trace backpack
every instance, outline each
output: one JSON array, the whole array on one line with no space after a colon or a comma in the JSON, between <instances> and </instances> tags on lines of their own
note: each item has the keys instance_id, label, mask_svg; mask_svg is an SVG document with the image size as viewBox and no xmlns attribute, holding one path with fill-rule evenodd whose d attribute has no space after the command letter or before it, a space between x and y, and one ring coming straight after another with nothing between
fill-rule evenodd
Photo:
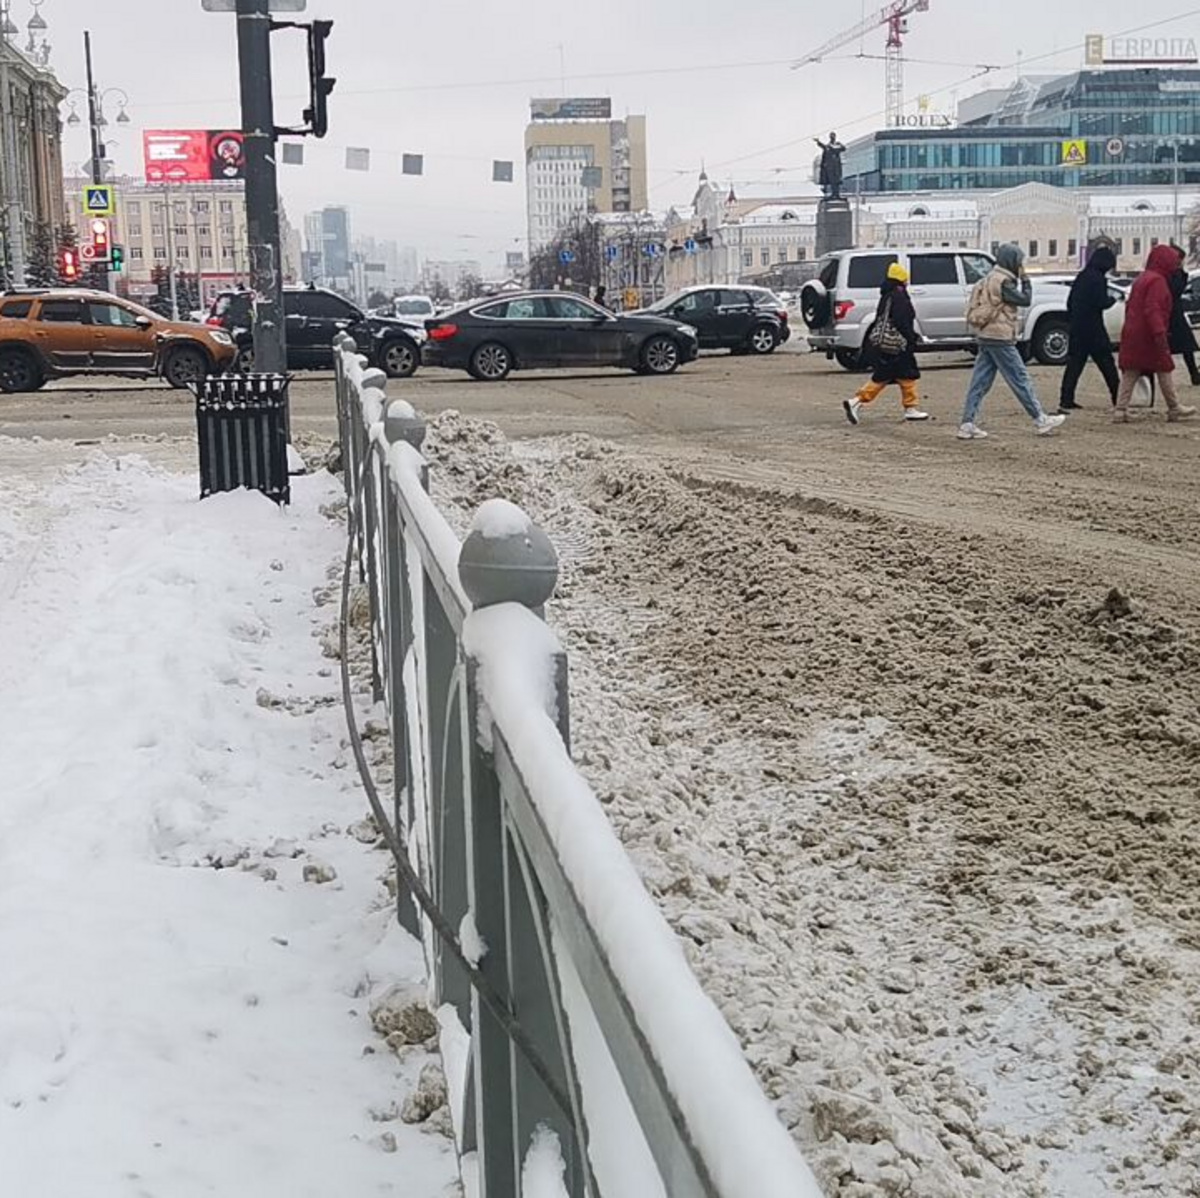
<instances>
[{"instance_id":1,"label":"backpack","mask_svg":"<svg viewBox=\"0 0 1200 1198\"><path fill-rule=\"evenodd\" d=\"M989 278L984 278L975 284L967 305L966 318L968 325L977 331L981 331L990 325L998 314L1000 309L994 302L989 293Z\"/></svg>"}]
</instances>

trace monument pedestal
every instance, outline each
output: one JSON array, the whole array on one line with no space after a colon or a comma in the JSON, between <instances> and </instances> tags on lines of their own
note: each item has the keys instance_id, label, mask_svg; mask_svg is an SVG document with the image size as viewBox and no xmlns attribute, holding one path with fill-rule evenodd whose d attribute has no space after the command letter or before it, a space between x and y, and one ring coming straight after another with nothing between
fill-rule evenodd
<instances>
[{"instance_id":1,"label":"monument pedestal","mask_svg":"<svg viewBox=\"0 0 1200 1198\"><path fill-rule=\"evenodd\" d=\"M819 259L834 251L853 248L854 234L854 225L853 214L849 201L843 198L833 199L827 198L821 200L818 207L816 229L816 254Z\"/></svg>"}]
</instances>

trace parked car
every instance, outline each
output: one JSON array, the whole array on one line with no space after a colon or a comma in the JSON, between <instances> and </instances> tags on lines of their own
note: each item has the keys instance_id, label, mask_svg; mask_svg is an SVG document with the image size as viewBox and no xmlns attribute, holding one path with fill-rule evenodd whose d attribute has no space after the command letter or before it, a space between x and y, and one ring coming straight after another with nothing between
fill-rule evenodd
<instances>
[{"instance_id":1,"label":"parked car","mask_svg":"<svg viewBox=\"0 0 1200 1198\"><path fill-rule=\"evenodd\" d=\"M966 322L967 303L973 286L993 269L994 259L984 251L957 249L899 249L843 250L823 258L818 278L806 284L801 294L801 314L809 330L809 348L837 360L845 369L859 369L862 349L875 318L881 285L890 265L899 261L910 273L909 291L916 309L919 335L918 352L973 351L976 337ZM1067 302L1070 278L1033 277L1033 307L1026 313L1021 342L1022 352L1048 364L1061 364L1067 360ZM1119 340L1124 311L1122 303L1109 317L1115 340ZM1114 296L1124 294L1114 286Z\"/></svg>"},{"instance_id":2,"label":"parked car","mask_svg":"<svg viewBox=\"0 0 1200 1198\"><path fill-rule=\"evenodd\" d=\"M426 337L420 322L369 315L331 290L311 287L285 287L283 291L287 369L331 369L333 364L333 342L338 333L348 333L373 366L383 369L390 378L410 377L420 365L420 348ZM220 293L213 302L207 323L227 329L237 344L237 370L253 370L252 292L241 290Z\"/></svg>"},{"instance_id":3,"label":"parked car","mask_svg":"<svg viewBox=\"0 0 1200 1198\"><path fill-rule=\"evenodd\" d=\"M650 306L645 312L679 320L696 329L700 347L704 349L726 348L735 353L769 354L791 337L788 309L780 298L764 287L738 286L695 286L676 293Z\"/></svg>"},{"instance_id":4,"label":"parked car","mask_svg":"<svg viewBox=\"0 0 1200 1198\"><path fill-rule=\"evenodd\" d=\"M423 321L437 315L434 303L430 297L421 295L405 295L395 297L389 305L389 314L395 318Z\"/></svg>"},{"instance_id":5,"label":"parked car","mask_svg":"<svg viewBox=\"0 0 1200 1198\"><path fill-rule=\"evenodd\" d=\"M482 381L502 381L512 370L551 367L621 367L648 374L669 374L698 355L697 330L677 320L653 314L616 315L582 297L559 292L532 292L474 300L426 323L429 339L423 355L427 365L464 369Z\"/></svg>"},{"instance_id":6,"label":"parked car","mask_svg":"<svg viewBox=\"0 0 1200 1198\"><path fill-rule=\"evenodd\" d=\"M160 376L176 388L188 387L207 375L227 371L237 356L233 338L227 331L200 324L168 320L143 307L108 293L76 289L31 289L0 294L0 390L7 392L32 391L50 379L83 375L110 375L135 378Z\"/></svg>"}]
</instances>

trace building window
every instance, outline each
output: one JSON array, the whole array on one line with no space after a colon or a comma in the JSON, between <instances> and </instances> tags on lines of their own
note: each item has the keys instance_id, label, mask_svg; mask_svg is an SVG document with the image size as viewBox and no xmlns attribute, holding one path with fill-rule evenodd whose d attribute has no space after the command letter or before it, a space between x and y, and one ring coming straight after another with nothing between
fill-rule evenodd
<instances>
[{"instance_id":1,"label":"building window","mask_svg":"<svg viewBox=\"0 0 1200 1198\"><path fill-rule=\"evenodd\" d=\"M190 259L190 248L186 245L177 247L177 260L186 261Z\"/></svg>"},{"instance_id":2,"label":"building window","mask_svg":"<svg viewBox=\"0 0 1200 1198\"><path fill-rule=\"evenodd\" d=\"M206 214L210 211L210 205L208 201L201 200L195 202L195 212Z\"/></svg>"},{"instance_id":3,"label":"building window","mask_svg":"<svg viewBox=\"0 0 1200 1198\"><path fill-rule=\"evenodd\" d=\"M1142 253L1142 238L1138 237L1132 238L1132 253L1134 257L1140 257Z\"/></svg>"},{"instance_id":4,"label":"building window","mask_svg":"<svg viewBox=\"0 0 1200 1198\"><path fill-rule=\"evenodd\" d=\"M197 235L203 237L207 237L211 235L211 227L206 224L197 226Z\"/></svg>"},{"instance_id":5,"label":"building window","mask_svg":"<svg viewBox=\"0 0 1200 1198\"><path fill-rule=\"evenodd\" d=\"M1117 256L1120 257L1124 254L1124 249L1123 238L1117 238L1115 242L1114 251Z\"/></svg>"},{"instance_id":6,"label":"building window","mask_svg":"<svg viewBox=\"0 0 1200 1198\"><path fill-rule=\"evenodd\" d=\"M1048 257L1055 260L1058 256L1058 242L1055 238L1048 241Z\"/></svg>"},{"instance_id":7,"label":"building window","mask_svg":"<svg viewBox=\"0 0 1200 1198\"><path fill-rule=\"evenodd\" d=\"M1030 240L1028 250L1028 255L1031 260L1036 260L1039 256L1039 250L1040 248L1038 240Z\"/></svg>"},{"instance_id":8,"label":"building window","mask_svg":"<svg viewBox=\"0 0 1200 1198\"><path fill-rule=\"evenodd\" d=\"M187 203L176 201L173 208L174 215L177 220L185 220L187 216Z\"/></svg>"},{"instance_id":9,"label":"building window","mask_svg":"<svg viewBox=\"0 0 1200 1198\"><path fill-rule=\"evenodd\" d=\"M129 250L129 255L131 260L143 260L143 251L141 247L131 247Z\"/></svg>"},{"instance_id":10,"label":"building window","mask_svg":"<svg viewBox=\"0 0 1200 1198\"><path fill-rule=\"evenodd\" d=\"M130 222L128 226L128 234L132 237L142 237L142 227L140 223L136 223Z\"/></svg>"},{"instance_id":11,"label":"building window","mask_svg":"<svg viewBox=\"0 0 1200 1198\"><path fill-rule=\"evenodd\" d=\"M766 266L770 265L770 248L765 246L761 248L760 255L761 265Z\"/></svg>"},{"instance_id":12,"label":"building window","mask_svg":"<svg viewBox=\"0 0 1200 1198\"><path fill-rule=\"evenodd\" d=\"M164 203L160 201L157 201L152 204L152 211L153 215L161 215L164 210Z\"/></svg>"},{"instance_id":13,"label":"building window","mask_svg":"<svg viewBox=\"0 0 1200 1198\"><path fill-rule=\"evenodd\" d=\"M798 261L803 262L807 260L807 251L805 247L801 246L798 250Z\"/></svg>"},{"instance_id":14,"label":"building window","mask_svg":"<svg viewBox=\"0 0 1200 1198\"><path fill-rule=\"evenodd\" d=\"M749 268L753 266L753 250L745 250L743 253L743 266Z\"/></svg>"},{"instance_id":15,"label":"building window","mask_svg":"<svg viewBox=\"0 0 1200 1198\"><path fill-rule=\"evenodd\" d=\"M161 246L155 246L153 252L154 260L165 260L167 256L166 248Z\"/></svg>"},{"instance_id":16,"label":"building window","mask_svg":"<svg viewBox=\"0 0 1200 1198\"><path fill-rule=\"evenodd\" d=\"M1157 247L1161 243L1157 237L1152 237L1150 243L1152 249Z\"/></svg>"},{"instance_id":17,"label":"building window","mask_svg":"<svg viewBox=\"0 0 1200 1198\"><path fill-rule=\"evenodd\" d=\"M233 202L230 200L222 200L220 203L220 212L224 214L231 214L233 211Z\"/></svg>"},{"instance_id":18,"label":"building window","mask_svg":"<svg viewBox=\"0 0 1200 1198\"><path fill-rule=\"evenodd\" d=\"M1068 239L1068 256L1073 260L1077 258L1078 252L1078 243L1076 239Z\"/></svg>"},{"instance_id":19,"label":"building window","mask_svg":"<svg viewBox=\"0 0 1200 1198\"><path fill-rule=\"evenodd\" d=\"M222 248L221 254L223 259L232 259L234 255L233 247L226 246Z\"/></svg>"},{"instance_id":20,"label":"building window","mask_svg":"<svg viewBox=\"0 0 1200 1198\"><path fill-rule=\"evenodd\" d=\"M137 201L131 201L126 204L130 217L140 217L141 213L141 204Z\"/></svg>"},{"instance_id":21,"label":"building window","mask_svg":"<svg viewBox=\"0 0 1200 1198\"><path fill-rule=\"evenodd\" d=\"M781 246L778 251L778 261L785 264L788 260L788 248L785 246Z\"/></svg>"},{"instance_id":22,"label":"building window","mask_svg":"<svg viewBox=\"0 0 1200 1198\"><path fill-rule=\"evenodd\" d=\"M164 225L160 222L152 222L151 227L152 235L158 237L164 236Z\"/></svg>"},{"instance_id":23,"label":"building window","mask_svg":"<svg viewBox=\"0 0 1200 1198\"><path fill-rule=\"evenodd\" d=\"M213 260L213 248L210 246L201 246L199 249L199 255L202 260Z\"/></svg>"}]
</instances>

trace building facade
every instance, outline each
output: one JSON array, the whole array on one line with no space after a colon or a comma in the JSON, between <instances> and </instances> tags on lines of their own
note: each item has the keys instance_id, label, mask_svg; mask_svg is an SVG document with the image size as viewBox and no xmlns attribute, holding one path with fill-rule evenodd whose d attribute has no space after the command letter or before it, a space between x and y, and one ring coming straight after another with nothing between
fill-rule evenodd
<instances>
[{"instance_id":1,"label":"building facade","mask_svg":"<svg viewBox=\"0 0 1200 1198\"><path fill-rule=\"evenodd\" d=\"M959 108L957 125L939 129L889 129L850 144L844 158L845 194L947 190L1001 190L1032 181L1069 189L1138 188L1200 185L1200 69L1140 67L1136 68L1083 70L1061 77L1022 78L1008 89L993 89L965 101Z\"/></svg>"},{"instance_id":2,"label":"building facade","mask_svg":"<svg viewBox=\"0 0 1200 1198\"><path fill-rule=\"evenodd\" d=\"M575 217L600 212L624 213L645 210L648 200L646 130L646 118L638 114L612 120L610 99L534 101L531 106L532 117L525 134L528 234L531 253L551 242ZM597 116L580 116L575 113L597 113Z\"/></svg>"},{"instance_id":3,"label":"building facade","mask_svg":"<svg viewBox=\"0 0 1200 1198\"><path fill-rule=\"evenodd\" d=\"M319 211L307 214L304 223L305 238L303 272L306 281L320 283L347 294L353 286L352 254L349 210L344 207L327 207Z\"/></svg>"},{"instance_id":4,"label":"building facade","mask_svg":"<svg viewBox=\"0 0 1200 1198\"><path fill-rule=\"evenodd\" d=\"M207 303L222 290L249 285L248 240L244 186L241 182L219 182L178 185L149 184L129 177L112 181L117 196L116 215L110 222L112 244L125 248L125 277L131 297L144 297L156 293L155 271L168 268L173 260L177 271L196 275L201 302ZM78 230L81 244L89 240L81 203L88 180L77 176L64 181L68 221ZM281 208L280 219L285 283L299 279L298 238Z\"/></svg>"},{"instance_id":5,"label":"building facade","mask_svg":"<svg viewBox=\"0 0 1200 1198\"><path fill-rule=\"evenodd\" d=\"M39 226L57 229L65 220L62 186L62 162L60 106L68 93L48 67L24 54L0 31L0 252L0 272L7 281L23 283L30 249Z\"/></svg>"}]
</instances>

